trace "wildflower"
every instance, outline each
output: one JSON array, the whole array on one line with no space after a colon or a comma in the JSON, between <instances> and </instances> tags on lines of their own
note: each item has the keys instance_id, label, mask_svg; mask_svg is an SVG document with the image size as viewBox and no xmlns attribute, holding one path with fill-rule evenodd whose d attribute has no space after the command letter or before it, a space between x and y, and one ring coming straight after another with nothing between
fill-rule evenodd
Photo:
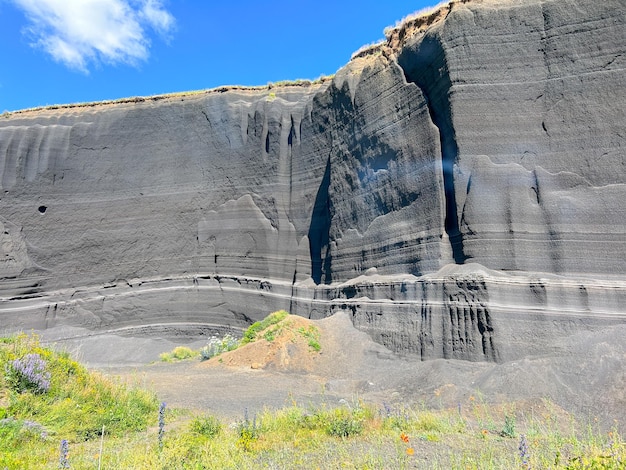
<instances>
[{"instance_id":1,"label":"wildflower","mask_svg":"<svg viewBox=\"0 0 626 470\"><path fill-rule=\"evenodd\" d=\"M35 434L39 433L40 438L45 440L47 437L47 432L45 428L40 424L36 422L28 420L23 420L22 427L26 430Z\"/></svg>"},{"instance_id":2,"label":"wildflower","mask_svg":"<svg viewBox=\"0 0 626 470\"><path fill-rule=\"evenodd\" d=\"M522 462L523 467L529 470L530 470L529 455L527 442L525 437L526 436L522 434L520 439L520 443L518 447L518 448Z\"/></svg>"},{"instance_id":3,"label":"wildflower","mask_svg":"<svg viewBox=\"0 0 626 470\"><path fill-rule=\"evenodd\" d=\"M163 440L165 424L165 417L166 403L162 402L159 408L158 421L158 428L159 426L158 435L158 439L159 447L160 449L163 445Z\"/></svg>"},{"instance_id":4,"label":"wildflower","mask_svg":"<svg viewBox=\"0 0 626 470\"><path fill-rule=\"evenodd\" d=\"M405 432L401 433L400 437L403 442L408 443L409 441L409 437Z\"/></svg>"},{"instance_id":5,"label":"wildflower","mask_svg":"<svg viewBox=\"0 0 626 470\"><path fill-rule=\"evenodd\" d=\"M61 441L60 450L59 464L59 468L70 468L69 459L69 448L68 441L64 439L64 440Z\"/></svg>"},{"instance_id":6,"label":"wildflower","mask_svg":"<svg viewBox=\"0 0 626 470\"><path fill-rule=\"evenodd\" d=\"M406 449L406 454L410 456L414 455L414 448L410 447Z\"/></svg>"},{"instance_id":7,"label":"wildflower","mask_svg":"<svg viewBox=\"0 0 626 470\"><path fill-rule=\"evenodd\" d=\"M7 369L16 387L20 392L29 389L38 392L44 393L48 391L50 387L51 374L46 369L47 363L38 353L33 353L14 360Z\"/></svg>"},{"instance_id":8,"label":"wildflower","mask_svg":"<svg viewBox=\"0 0 626 470\"><path fill-rule=\"evenodd\" d=\"M488 434L488 430L484 429L481 432L484 437L486 437Z\"/></svg>"}]
</instances>

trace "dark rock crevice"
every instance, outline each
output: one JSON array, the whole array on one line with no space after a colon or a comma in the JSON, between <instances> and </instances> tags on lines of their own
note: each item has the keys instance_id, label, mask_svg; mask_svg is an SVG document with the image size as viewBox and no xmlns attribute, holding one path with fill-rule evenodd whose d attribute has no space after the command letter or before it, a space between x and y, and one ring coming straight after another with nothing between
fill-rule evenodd
<instances>
[{"instance_id":1,"label":"dark rock crevice","mask_svg":"<svg viewBox=\"0 0 626 470\"><path fill-rule=\"evenodd\" d=\"M310 246L311 272L313 280L317 284L324 283L328 284L332 281L331 266L331 254L329 244L330 240L331 218L331 201L329 193L331 174L331 162L329 156L323 177L316 196L312 214L310 226L308 234Z\"/></svg>"},{"instance_id":2,"label":"dark rock crevice","mask_svg":"<svg viewBox=\"0 0 626 470\"><path fill-rule=\"evenodd\" d=\"M448 280L443 284L444 308L442 321L443 357L448 358L463 359L473 361L484 361L499 362L499 353L495 343L495 334L489 306L489 297L485 281L479 278L457 278Z\"/></svg>"},{"instance_id":3,"label":"dark rock crevice","mask_svg":"<svg viewBox=\"0 0 626 470\"><path fill-rule=\"evenodd\" d=\"M427 35L413 47L406 47L398 57L398 62L404 73L407 82L417 85L422 92L426 100L432 121L439 130L441 147L441 159L445 198L445 229L451 245L454 262L458 264L463 264L467 258L464 251L463 236L460 230L455 190L454 173L454 168L459 152L452 117L450 98L451 81L444 48L439 38L434 35Z\"/></svg>"}]
</instances>

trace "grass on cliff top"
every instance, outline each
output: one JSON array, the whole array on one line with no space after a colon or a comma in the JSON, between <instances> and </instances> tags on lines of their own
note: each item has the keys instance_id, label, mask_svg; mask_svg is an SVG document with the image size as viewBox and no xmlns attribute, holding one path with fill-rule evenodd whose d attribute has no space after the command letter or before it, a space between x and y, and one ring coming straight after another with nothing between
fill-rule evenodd
<instances>
[{"instance_id":1,"label":"grass on cliff top","mask_svg":"<svg viewBox=\"0 0 626 470\"><path fill-rule=\"evenodd\" d=\"M0 468L15 469L197 469L326 468L393 469L414 468L439 469L625 469L626 447L616 431L603 432L592 423L581 427L571 416L549 403L537 404L535 408L487 405L472 397L453 409L431 410L400 405L376 407L354 400L337 404L313 407L293 402L281 410L262 410L256 415L242 409L241 417L234 422L224 421L206 413L160 407L153 393L116 383L86 369L67 355L42 347L35 336L20 335L0 339Z\"/></svg>"},{"instance_id":2,"label":"grass on cliff top","mask_svg":"<svg viewBox=\"0 0 626 470\"><path fill-rule=\"evenodd\" d=\"M8 118L14 115L47 110L80 108L133 103L153 102L175 98L183 98L201 95L207 95L232 91L259 91L279 88L294 87L309 87L323 84L333 79L335 74L330 75L321 75L317 78L312 80L306 79L285 80L276 82L270 82L266 85L251 86L239 85L228 85L220 86L210 89L193 90L159 94L148 96L138 96L128 97L111 100L46 105L11 111L4 111L0 114L0 118Z\"/></svg>"}]
</instances>

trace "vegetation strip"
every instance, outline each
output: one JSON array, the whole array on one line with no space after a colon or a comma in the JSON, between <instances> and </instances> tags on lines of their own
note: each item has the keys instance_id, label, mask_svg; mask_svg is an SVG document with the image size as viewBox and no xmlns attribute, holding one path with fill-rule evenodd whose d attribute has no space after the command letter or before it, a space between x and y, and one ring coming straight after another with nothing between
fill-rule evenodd
<instances>
[{"instance_id":1,"label":"vegetation strip","mask_svg":"<svg viewBox=\"0 0 626 470\"><path fill-rule=\"evenodd\" d=\"M454 408L435 411L400 405L377 407L355 400L313 407L296 403L279 410L262 410L255 414L242 408L242 419L229 424L210 414L169 408L150 392L118 383L88 370L66 354L41 346L37 337L23 334L0 339L0 469L86 468L160 468L177 469L200 468L399 468L470 468L513 469L517 468L600 469L623 469L626 462L626 448L616 428L606 434L593 423L583 426L549 402L530 415L511 406L505 407L484 404L472 397ZM281 323L274 318L266 321L264 329L255 328L257 341L263 330Z\"/></svg>"}]
</instances>

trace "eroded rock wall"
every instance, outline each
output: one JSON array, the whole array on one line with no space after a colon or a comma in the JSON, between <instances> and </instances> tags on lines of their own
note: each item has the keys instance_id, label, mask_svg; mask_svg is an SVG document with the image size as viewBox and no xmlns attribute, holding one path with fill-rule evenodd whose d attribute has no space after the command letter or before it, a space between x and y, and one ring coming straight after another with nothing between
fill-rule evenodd
<instances>
[{"instance_id":1,"label":"eroded rock wall","mask_svg":"<svg viewBox=\"0 0 626 470\"><path fill-rule=\"evenodd\" d=\"M407 44L397 57L409 80L425 90L434 118L441 130L448 201L447 228L458 239L456 259L471 260L495 269L571 273L623 273L626 260L624 208L613 202L626 197L624 130L626 126L625 13L623 2L603 2L548 0L544 1L471 3L455 5L444 20Z\"/></svg>"},{"instance_id":2,"label":"eroded rock wall","mask_svg":"<svg viewBox=\"0 0 626 470\"><path fill-rule=\"evenodd\" d=\"M477 1L452 2L412 31L407 25L399 43L394 39L354 59L330 81L315 85L219 91L108 104L14 113L0 118L0 249L0 325L6 330L35 328L58 338L107 334L188 338L240 328L280 307L311 318L325 317L340 309L350 311L355 324L394 351L418 354L422 359L447 358L497 362L565 349L568 339L587 331L598 331L624 322L626 294L626 224L623 203L626 196L626 73L626 22L623 2L579 0Z\"/></svg>"}]
</instances>

